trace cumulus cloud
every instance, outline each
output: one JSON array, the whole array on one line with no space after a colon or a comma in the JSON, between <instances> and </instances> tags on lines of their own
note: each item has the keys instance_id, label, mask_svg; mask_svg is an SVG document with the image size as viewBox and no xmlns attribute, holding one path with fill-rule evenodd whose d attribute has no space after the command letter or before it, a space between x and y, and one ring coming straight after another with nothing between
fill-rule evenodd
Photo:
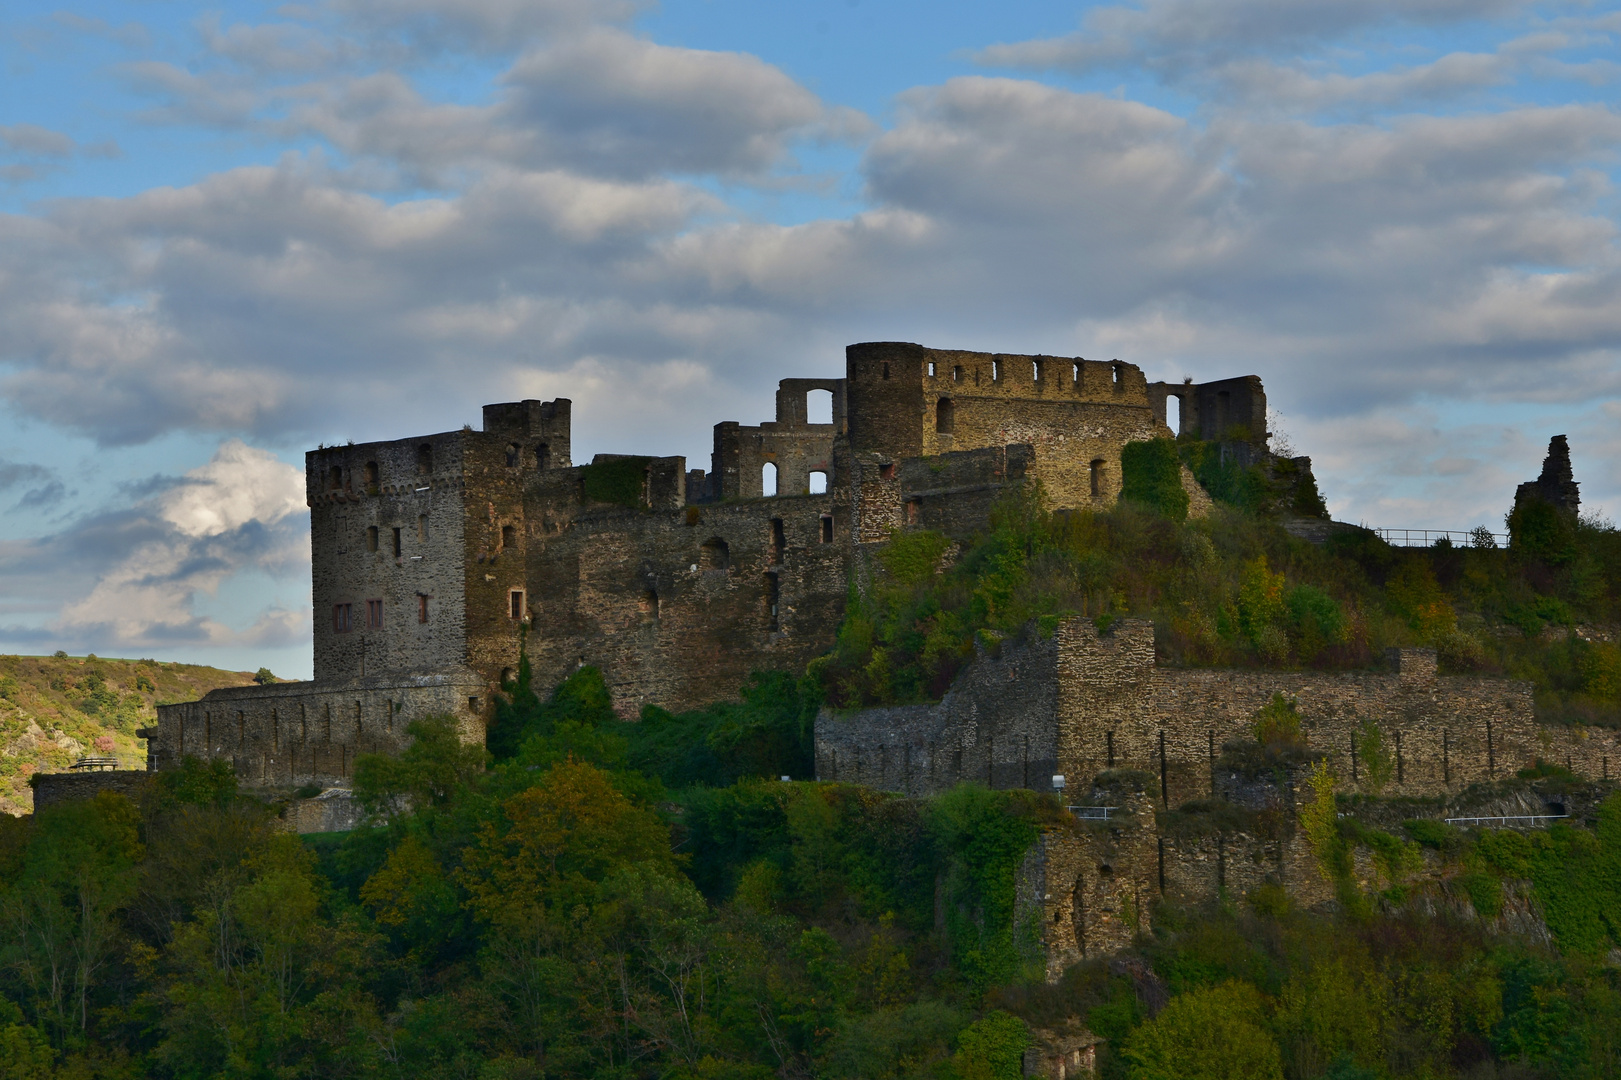
<instances>
[{"instance_id":1,"label":"cumulus cloud","mask_svg":"<svg viewBox=\"0 0 1621 1080\"><path fill-rule=\"evenodd\" d=\"M43 628L12 625L0 633L11 640L45 639L133 649L181 645L281 645L298 642L308 631L308 612L272 608L256 614L247 626L233 627L196 613L198 596L213 593L231 576L251 569L282 577L307 571L308 555L303 475L268 453L228 439L208 463L187 473L172 486L128 509L101 513L76 522L63 532L37 540L0 544L0 577L15 600L9 607L13 616L32 602L60 605L58 618Z\"/></svg>"}]
</instances>

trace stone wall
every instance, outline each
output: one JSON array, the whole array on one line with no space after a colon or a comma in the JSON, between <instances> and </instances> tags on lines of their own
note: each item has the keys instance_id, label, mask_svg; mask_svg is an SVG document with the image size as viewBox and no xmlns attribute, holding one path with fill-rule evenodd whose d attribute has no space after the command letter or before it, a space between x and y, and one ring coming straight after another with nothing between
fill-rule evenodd
<instances>
[{"instance_id":1,"label":"stone wall","mask_svg":"<svg viewBox=\"0 0 1621 1080\"><path fill-rule=\"evenodd\" d=\"M475 673L464 671L401 677L379 676L334 683L289 682L263 686L216 689L195 702L159 706L157 729L148 736L149 758L157 769L175 769L187 754L205 760L231 760L240 785L254 787L348 784L356 756L365 753L397 754L408 745L407 724L423 716L447 714L456 717L463 741L482 745L489 706L487 684Z\"/></svg>"},{"instance_id":2,"label":"stone wall","mask_svg":"<svg viewBox=\"0 0 1621 1080\"><path fill-rule=\"evenodd\" d=\"M89 799L103 791L111 791L134 800L138 800L153 777L150 772L133 770L98 770L36 774L30 780L33 790L34 812L68 802Z\"/></svg>"},{"instance_id":3,"label":"stone wall","mask_svg":"<svg viewBox=\"0 0 1621 1080\"><path fill-rule=\"evenodd\" d=\"M1051 642L1033 639L1006 645L1000 657L977 655L940 703L899 709L868 709L840 717L824 712L816 729L818 774L914 792L942 790L961 779L1046 789L1046 746L1056 746L1056 773L1082 780L1109 769L1141 770L1159 779L1156 796L1164 808L1215 795L1223 745L1248 738L1253 715L1278 693L1297 704L1307 747L1329 760L1344 790L1370 790L1376 778L1361 747L1375 730L1390 773L1378 787L1382 794L1426 796L1456 792L1478 781L1507 778L1539 757L1560 764L1589 779L1607 779L1621 752L1616 731L1539 726L1528 682L1487 678L1438 676L1433 650L1400 650L1387 672L1284 672L1158 668L1151 623L1129 619L1104 635L1086 618L1060 623ZM923 772L883 766L884 785L876 770L902 747ZM1025 739L1036 749L1028 784L1016 766ZM996 770L986 776L984 743L1001 738Z\"/></svg>"},{"instance_id":4,"label":"stone wall","mask_svg":"<svg viewBox=\"0 0 1621 1080\"><path fill-rule=\"evenodd\" d=\"M1037 639L993 654L982 647L939 703L857 711L843 718L825 709L816 721L815 745L817 777L912 794L931 794L967 780L998 788L1023 787L1049 791L1057 760L1056 731L1051 720L1057 705L1056 642Z\"/></svg>"},{"instance_id":5,"label":"stone wall","mask_svg":"<svg viewBox=\"0 0 1621 1080\"><path fill-rule=\"evenodd\" d=\"M734 695L752 670L798 670L831 645L848 591L847 550L833 531L834 494L783 496L689 506L677 510L581 505L565 474L529 495L530 527L524 565L517 570L529 587L529 653L538 686L553 686L583 663L602 668L620 712L633 718L645 703L680 710ZM517 664L519 626L508 621L498 648L492 632L489 651L474 655L474 666L492 673Z\"/></svg>"}]
</instances>

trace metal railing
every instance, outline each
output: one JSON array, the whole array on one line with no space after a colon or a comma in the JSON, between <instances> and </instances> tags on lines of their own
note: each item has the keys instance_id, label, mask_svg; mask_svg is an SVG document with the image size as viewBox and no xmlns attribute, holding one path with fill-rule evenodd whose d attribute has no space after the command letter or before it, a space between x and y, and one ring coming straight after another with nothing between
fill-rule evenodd
<instances>
[{"instance_id":1,"label":"metal railing","mask_svg":"<svg viewBox=\"0 0 1621 1080\"><path fill-rule=\"evenodd\" d=\"M102 770L117 770L119 763L117 756L82 756L70 766L71 770L89 771Z\"/></svg>"},{"instance_id":2,"label":"metal railing","mask_svg":"<svg viewBox=\"0 0 1621 1080\"><path fill-rule=\"evenodd\" d=\"M1468 824L1477 825L1493 823L1520 822L1527 822L1536 823L1569 818L1570 814L1496 816L1448 818L1443 821L1449 825L1461 825Z\"/></svg>"},{"instance_id":3,"label":"metal railing","mask_svg":"<svg viewBox=\"0 0 1621 1080\"><path fill-rule=\"evenodd\" d=\"M1119 808L1107 806L1077 806L1071 805L1066 808L1079 820L1108 820L1110 812Z\"/></svg>"},{"instance_id":4,"label":"metal railing","mask_svg":"<svg viewBox=\"0 0 1621 1080\"><path fill-rule=\"evenodd\" d=\"M1372 531L1387 543L1393 546L1416 547L1430 547L1443 537L1459 547L1472 547L1478 534L1472 530L1414 529L1374 527ZM1507 533L1487 533L1498 547L1507 547L1509 539Z\"/></svg>"}]
</instances>

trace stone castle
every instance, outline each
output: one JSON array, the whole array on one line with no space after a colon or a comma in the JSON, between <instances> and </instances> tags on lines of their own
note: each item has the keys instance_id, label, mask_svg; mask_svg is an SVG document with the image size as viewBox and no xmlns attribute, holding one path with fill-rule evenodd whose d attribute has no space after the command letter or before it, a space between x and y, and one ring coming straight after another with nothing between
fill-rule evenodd
<instances>
[{"instance_id":1,"label":"stone castle","mask_svg":"<svg viewBox=\"0 0 1621 1080\"><path fill-rule=\"evenodd\" d=\"M843 380L783 379L773 423L716 425L710 471L688 470L684 458L597 455L589 465L573 464L568 399L486 405L482 427L388 442L322 448L307 454L306 481L311 518L315 680L215 691L198 702L163 707L148 742L153 768L170 768L185 755L230 759L244 782L267 785L344 784L357 754L400 750L408 721L429 713L453 713L470 740L481 739L494 694L515 668L524 636L538 686L555 685L583 663L600 667L624 716L635 717L646 702L679 711L736 691L753 669L799 670L831 645L850 587L869 553L897 528L928 527L965 539L984 526L990 505L1008 485L1039 477L1056 507L1109 506L1120 491L1120 452L1127 442L1177 434L1166 423L1167 399L1178 398L1181 430L1215 440L1245 459L1265 451L1265 395L1254 376L1201 385L1148 383L1140 369L1127 363L936 350L900 342L849 346ZM806 399L816 392L831 397L831 423L810 423ZM1183 483L1199 506L1209 500L1188 474Z\"/></svg>"},{"instance_id":2,"label":"stone castle","mask_svg":"<svg viewBox=\"0 0 1621 1080\"><path fill-rule=\"evenodd\" d=\"M585 466L573 463L568 399L486 405L482 429L314 450L306 456L313 545L314 680L214 691L195 703L161 706L157 726L146 730L150 769L173 769L185 756L229 760L245 787L346 789L357 754L403 750L409 721L431 713L456 716L466 741L481 742L498 692L527 648L538 686L553 686L583 664L599 666L627 718L650 702L678 712L733 692L754 669L800 670L832 645L851 587L870 581L869 560L897 529L929 528L965 542L984 529L993 503L1009 488L1038 478L1055 509L1111 506L1121 490L1121 452L1128 442L1187 434L1214 443L1229 461L1269 463L1265 392L1255 376L1202 384L1151 383L1130 363L938 350L901 342L850 345L842 380L783 379L773 423L716 425L710 470L688 469L684 458L598 455ZM1275 881L1308 900L1326 888L1297 832L1180 831L1165 824L1172 809L1211 801L1292 814L1296 775L1236 765L1228 745L1245 738L1251 717L1278 692L1297 703L1311 756L1328 759L1344 786L1359 787L1358 737L1373 725L1390 755L1386 793L1444 801L1542 758L1599 781L1621 762L1616 733L1538 726L1529 683L1439 675L1433 650L1400 650L1384 672L1319 673L1160 669L1151 624L1128 620L1103 634L1087 619L976 655L939 703L821 715L814 730L817 778L924 796L962 781L1048 791L1065 777L1066 799L1099 816L1074 832L1044 836L1021 875L1021 909L1039 921L1052 972L1075 958L1127 945L1157 895L1206 898ZM1521 490L1574 515L1576 491L1559 438L1541 480ZM300 829L347 827L355 816L294 809ZM37 789L41 806L92 781L79 776ZM1195 515L1212 503L1186 469L1181 477ZM828 395L832 422L810 422L809 395ZM1320 538L1326 522L1292 522L1298 535ZM1177 431L1166 422L1169 399L1177 399Z\"/></svg>"}]
</instances>

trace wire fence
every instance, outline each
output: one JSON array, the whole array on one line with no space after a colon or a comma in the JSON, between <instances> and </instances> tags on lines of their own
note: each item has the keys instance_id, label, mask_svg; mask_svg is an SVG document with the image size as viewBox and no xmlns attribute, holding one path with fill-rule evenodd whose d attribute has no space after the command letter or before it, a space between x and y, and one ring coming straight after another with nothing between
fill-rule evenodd
<instances>
[{"instance_id":1,"label":"wire fence","mask_svg":"<svg viewBox=\"0 0 1621 1080\"><path fill-rule=\"evenodd\" d=\"M1444 539L1455 546L1472 547L1506 547L1509 539L1507 533L1494 533L1482 527L1470 530L1416 529L1374 527L1372 531L1391 546L1416 547L1430 547Z\"/></svg>"}]
</instances>

